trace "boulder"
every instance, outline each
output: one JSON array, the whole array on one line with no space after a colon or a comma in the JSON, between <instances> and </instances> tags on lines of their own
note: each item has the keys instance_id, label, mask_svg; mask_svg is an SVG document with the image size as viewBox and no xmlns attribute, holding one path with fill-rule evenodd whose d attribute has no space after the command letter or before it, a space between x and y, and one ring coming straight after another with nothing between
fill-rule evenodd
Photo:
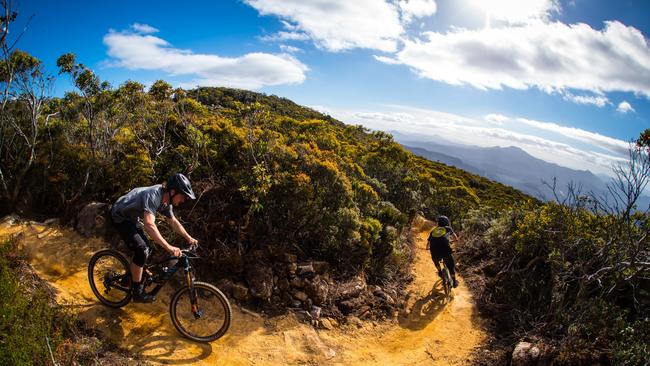
<instances>
[{"instance_id":1,"label":"boulder","mask_svg":"<svg viewBox=\"0 0 650 366\"><path fill-rule=\"evenodd\" d=\"M329 269L329 263L324 261L312 261L312 266L316 274L320 274L321 275L326 273Z\"/></svg>"},{"instance_id":2,"label":"boulder","mask_svg":"<svg viewBox=\"0 0 650 366\"><path fill-rule=\"evenodd\" d=\"M314 269L312 265L313 264L305 264L301 265L297 265L297 271L298 275L302 276L307 277L313 276L315 273Z\"/></svg>"},{"instance_id":3,"label":"boulder","mask_svg":"<svg viewBox=\"0 0 650 366\"><path fill-rule=\"evenodd\" d=\"M231 290L233 298L237 299L238 300L243 301L247 299L249 293L249 289L244 285L240 283L234 283L231 288Z\"/></svg>"},{"instance_id":4,"label":"boulder","mask_svg":"<svg viewBox=\"0 0 650 366\"><path fill-rule=\"evenodd\" d=\"M291 279L290 283L291 287L298 288L302 288L304 285L304 281L301 279L296 277L296 278Z\"/></svg>"},{"instance_id":5,"label":"boulder","mask_svg":"<svg viewBox=\"0 0 650 366\"><path fill-rule=\"evenodd\" d=\"M512 354L512 359L511 366L528 366L537 365L540 358L540 348L531 343L522 341L517 344Z\"/></svg>"},{"instance_id":6,"label":"boulder","mask_svg":"<svg viewBox=\"0 0 650 366\"><path fill-rule=\"evenodd\" d=\"M292 254L286 253L284 255L284 262L289 264L292 263L297 263L297 256Z\"/></svg>"},{"instance_id":7,"label":"boulder","mask_svg":"<svg viewBox=\"0 0 650 366\"><path fill-rule=\"evenodd\" d=\"M302 302L306 301L308 299L308 295L305 293L301 291L296 289L292 289L291 294L294 298L301 301Z\"/></svg>"},{"instance_id":8,"label":"boulder","mask_svg":"<svg viewBox=\"0 0 650 366\"><path fill-rule=\"evenodd\" d=\"M105 236L109 231L112 226L111 212L110 211L111 205L106 203L92 202L82 208L80 212L77 214L75 227L79 234L85 237L100 236Z\"/></svg>"},{"instance_id":9,"label":"boulder","mask_svg":"<svg viewBox=\"0 0 650 366\"><path fill-rule=\"evenodd\" d=\"M337 290L336 299L343 300L353 298L359 296L367 287L365 279L363 275L359 275L346 282L342 283L338 286Z\"/></svg>"},{"instance_id":10,"label":"boulder","mask_svg":"<svg viewBox=\"0 0 650 366\"><path fill-rule=\"evenodd\" d=\"M285 278L283 278L279 280L277 285L280 290L282 291L286 291L290 286L290 282Z\"/></svg>"},{"instance_id":11,"label":"boulder","mask_svg":"<svg viewBox=\"0 0 650 366\"><path fill-rule=\"evenodd\" d=\"M304 290L313 301L313 303L317 305L321 305L325 303L328 297L329 291L329 287L326 281L318 276L316 276L313 280L305 285Z\"/></svg>"},{"instance_id":12,"label":"boulder","mask_svg":"<svg viewBox=\"0 0 650 366\"><path fill-rule=\"evenodd\" d=\"M233 281L229 279L223 278L219 280L216 283L217 288L221 290L224 294L231 296L232 296L232 289L234 285Z\"/></svg>"},{"instance_id":13,"label":"boulder","mask_svg":"<svg viewBox=\"0 0 650 366\"><path fill-rule=\"evenodd\" d=\"M250 293L253 297L265 300L267 300L271 298L273 287L273 272L271 267L261 262L257 262L253 263L247 263L245 270L245 278L250 289Z\"/></svg>"}]
</instances>

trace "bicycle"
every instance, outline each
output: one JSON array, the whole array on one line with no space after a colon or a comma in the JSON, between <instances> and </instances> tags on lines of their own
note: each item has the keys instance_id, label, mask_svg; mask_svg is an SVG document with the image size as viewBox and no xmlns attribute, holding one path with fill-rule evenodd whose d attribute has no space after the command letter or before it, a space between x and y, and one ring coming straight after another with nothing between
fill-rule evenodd
<instances>
[{"instance_id":1,"label":"bicycle","mask_svg":"<svg viewBox=\"0 0 650 366\"><path fill-rule=\"evenodd\" d=\"M142 280L146 294L155 296L179 269L183 269L187 283L176 291L172 296L169 309L172 322L175 327L184 337L199 342L210 342L220 338L227 332L231 322L232 312L231 307L225 295L214 285L204 282L195 281L191 260L199 259L192 249L183 249L180 257L169 256L162 260L152 264L144 264ZM128 304L131 300L131 277L128 260L119 252L113 249L105 249L96 253L91 257L88 267L88 276L91 288L96 297L105 305L114 308L119 308ZM156 286L147 291L152 285Z\"/></svg>"}]
</instances>

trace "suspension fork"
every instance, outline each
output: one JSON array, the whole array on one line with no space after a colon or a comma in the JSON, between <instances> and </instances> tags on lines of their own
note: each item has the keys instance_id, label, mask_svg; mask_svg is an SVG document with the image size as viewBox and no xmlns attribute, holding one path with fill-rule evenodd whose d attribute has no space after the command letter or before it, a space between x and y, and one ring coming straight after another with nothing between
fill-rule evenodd
<instances>
[{"instance_id":1,"label":"suspension fork","mask_svg":"<svg viewBox=\"0 0 650 366\"><path fill-rule=\"evenodd\" d=\"M204 312L199 308L198 299L196 293L196 288L195 290L194 283L193 270L190 264L189 265L189 260L185 259L186 263L185 264L185 268L186 278L190 293L191 310L193 314L196 319L200 318Z\"/></svg>"}]
</instances>

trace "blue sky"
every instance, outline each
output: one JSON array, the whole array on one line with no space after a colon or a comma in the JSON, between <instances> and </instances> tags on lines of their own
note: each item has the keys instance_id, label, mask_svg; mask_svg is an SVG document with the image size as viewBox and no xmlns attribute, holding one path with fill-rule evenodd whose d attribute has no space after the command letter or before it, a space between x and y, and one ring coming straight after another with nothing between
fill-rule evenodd
<instances>
[{"instance_id":1,"label":"blue sky","mask_svg":"<svg viewBox=\"0 0 650 366\"><path fill-rule=\"evenodd\" d=\"M472 145L489 146L517 146L542 159L573 168L608 174L611 165L625 158L626 144L650 126L650 1L640 0L439 0L251 0L179 2L165 1L70 1L24 0L14 2L20 16L13 36L31 15L35 15L17 46L43 60L52 73L56 73L55 62L61 54L71 52L101 77L116 86L131 78L147 85L160 78L177 86L190 87L200 85L239 87L282 96L328 113L348 123ZM61 95L71 88L65 77L59 77L54 94Z\"/></svg>"}]
</instances>

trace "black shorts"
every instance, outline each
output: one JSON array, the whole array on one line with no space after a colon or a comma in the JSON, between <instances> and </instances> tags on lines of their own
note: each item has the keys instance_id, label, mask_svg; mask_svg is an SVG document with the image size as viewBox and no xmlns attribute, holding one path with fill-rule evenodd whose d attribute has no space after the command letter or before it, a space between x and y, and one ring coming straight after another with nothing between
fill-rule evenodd
<instances>
[{"instance_id":1,"label":"black shorts","mask_svg":"<svg viewBox=\"0 0 650 366\"><path fill-rule=\"evenodd\" d=\"M123 221L115 224L122 238L127 246L134 254L132 261L136 265L143 267L151 252L150 243L143 231L136 223L128 220Z\"/></svg>"},{"instance_id":2,"label":"black shorts","mask_svg":"<svg viewBox=\"0 0 650 366\"><path fill-rule=\"evenodd\" d=\"M446 257L448 257L452 255L452 251L450 247L447 245L448 246L442 245L432 245L431 244L430 249L431 256L434 261L439 261Z\"/></svg>"}]
</instances>

